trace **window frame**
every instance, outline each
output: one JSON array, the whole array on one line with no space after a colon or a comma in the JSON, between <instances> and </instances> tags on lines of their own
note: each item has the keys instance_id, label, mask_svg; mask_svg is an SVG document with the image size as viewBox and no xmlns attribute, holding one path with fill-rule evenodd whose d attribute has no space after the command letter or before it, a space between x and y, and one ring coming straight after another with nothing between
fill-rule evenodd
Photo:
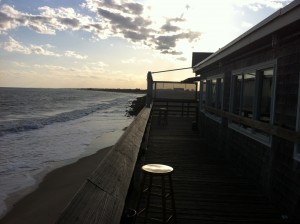
<instances>
[{"instance_id":1,"label":"window frame","mask_svg":"<svg viewBox=\"0 0 300 224\"><path fill-rule=\"evenodd\" d=\"M298 100L297 109L296 126L296 132L300 132L300 73L299 73L298 94ZM294 153L293 157L296 161L300 162L300 144L295 143L294 146Z\"/></svg>"},{"instance_id":2,"label":"window frame","mask_svg":"<svg viewBox=\"0 0 300 224\"><path fill-rule=\"evenodd\" d=\"M247 67L232 71L231 78L230 100L229 109L230 112L233 113L234 106L233 103L233 99L235 91L234 80L234 76L241 74L249 73L251 72L255 72L255 79L253 101L253 105L252 111L253 115L252 119L257 121L257 114L258 108L260 108L259 104L261 103L258 96L262 91L261 87L261 80L258 76L259 72L272 68L273 70L272 85L271 94L270 117L269 124L274 124L275 113L276 91L277 69L277 59L269 62L259 64ZM272 138L272 134L265 135L261 133L257 132L252 128L246 128L239 124L235 123L228 119L228 127L255 140L271 148ZM242 115L237 115L240 116Z\"/></svg>"}]
</instances>

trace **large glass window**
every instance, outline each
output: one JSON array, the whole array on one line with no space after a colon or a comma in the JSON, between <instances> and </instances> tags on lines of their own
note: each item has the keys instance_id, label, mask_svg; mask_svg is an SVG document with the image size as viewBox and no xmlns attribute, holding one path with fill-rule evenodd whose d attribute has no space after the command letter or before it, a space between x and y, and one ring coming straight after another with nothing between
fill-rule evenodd
<instances>
[{"instance_id":1,"label":"large glass window","mask_svg":"<svg viewBox=\"0 0 300 224\"><path fill-rule=\"evenodd\" d=\"M235 80L234 83L234 87L233 106L233 110L232 112L238 115L252 118L253 116L253 105L255 89L254 90L255 82L255 73L251 72L253 73L247 73L234 75L233 79Z\"/></svg>"},{"instance_id":2,"label":"large glass window","mask_svg":"<svg viewBox=\"0 0 300 224\"><path fill-rule=\"evenodd\" d=\"M207 79L207 105L211 107L213 107L217 109L221 109L222 105L223 97L223 78L220 76L209 79Z\"/></svg>"},{"instance_id":3,"label":"large glass window","mask_svg":"<svg viewBox=\"0 0 300 224\"><path fill-rule=\"evenodd\" d=\"M202 111L204 110L204 106L206 105L206 91L207 93L206 88L207 90L206 85L206 81L201 81L200 84L200 105L199 103L200 107L201 112Z\"/></svg>"},{"instance_id":4,"label":"large glass window","mask_svg":"<svg viewBox=\"0 0 300 224\"><path fill-rule=\"evenodd\" d=\"M223 97L224 85L224 81L223 77L216 80L218 80L218 86L216 94L217 94L216 108L219 109L223 109Z\"/></svg>"},{"instance_id":5,"label":"large glass window","mask_svg":"<svg viewBox=\"0 0 300 224\"><path fill-rule=\"evenodd\" d=\"M299 75L299 79L298 96L298 103L297 112L296 127L296 131L299 132L300 132L300 73ZM300 162L300 144L295 144L294 157L294 159Z\"/></svg>"},{"instance_id":6,"label":"large glass window","mask_svg":"<svg viewBox=\"0 0 300 224\"><path fill-rule=\"evenodd\" d=\"M215 107L216 103L217 95L216 90L217 92L217 80L216 79L210 80L207 81L209 89L208 87L208 106Z\"/></svg>"},{"instance_id":7,"label":"large glass window","mask_svg":"<svg viewBox=\"0 0 300 224\"><path fill-rule=\"evenodd\" d=\"M257 114L256 118L261 121L265 122L270 123L271 102L272 94L272 87L273 73L273 69L268 69L261 71L258 75L258 85L261 86L261 94L258 95L258 102L259 102L257 110Z\"/></svg>"},{"instance_id":8,"label":"large glass window","mask_svg":"<svg viewBox=\"0 0 300 224\"><path fill-rule=\"evenodd\" d=\"M223 75L219 75L211 77L210 78L206 80L207 85L206 88L207 101L206 105L213 108L220 110L224 107L222 107L223 103L223 94L224 84ZM211 115L218 116L218 115L212 112L207 112L207 115ZM222 121L218 118L214 117L211 118L215 118L219 121Z\"/></svg>"},{"instance_id":9,"label":"large glass window","mask_svg":"<svg viewBox=\"0 0 300 224\"><path fill-rule=\"evenodd\" d=\"M235 114L239 116L247 118L256 120L267 123L272 123L272 108L274 86L274 65L267 65L264 67L260 65L258 68L253 67L253 68L238 71L233 73L232 78L231 92L230 101L230 111ZM270 143L270 137L267 133L251 128L239 123L235 122L231 122L231 127L239 130L251 135L253 137Z\"/></svg>"}]
</instances>

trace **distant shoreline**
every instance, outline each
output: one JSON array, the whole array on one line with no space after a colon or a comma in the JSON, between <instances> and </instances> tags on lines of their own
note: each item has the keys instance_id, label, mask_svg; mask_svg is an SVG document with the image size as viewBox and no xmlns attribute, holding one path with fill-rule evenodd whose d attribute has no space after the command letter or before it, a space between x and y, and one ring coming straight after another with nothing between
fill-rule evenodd
<instances>
[{"instance_id":1,"label":"distant shoreline","mask_svg":"<svg viewBox=\"0 0 300 224\"><path fill-rule=\"evenodd\" d=\"M113 92L124 93L131 93L142 94L146 94L147 91L142 89L122 89L116 88L118 89L110 88L79 88L79 90L97 91L99 91Z\"/></svg>"},{"instance_id":2,"label":"distant shoreline","mask_svg":"<svg viewBox=\"0 0 300 224\"><path fill-rule=\"evenodd\" d=\"M71 89L80 90L97 91L115 92L125 93L129 93L146 94L147 92L147 90L143 89L135 88L137 89L131 89L113 88L54 88L32 87L10 87L0 86L0 89L55 89Z\"/></svg>"}]
</instances>

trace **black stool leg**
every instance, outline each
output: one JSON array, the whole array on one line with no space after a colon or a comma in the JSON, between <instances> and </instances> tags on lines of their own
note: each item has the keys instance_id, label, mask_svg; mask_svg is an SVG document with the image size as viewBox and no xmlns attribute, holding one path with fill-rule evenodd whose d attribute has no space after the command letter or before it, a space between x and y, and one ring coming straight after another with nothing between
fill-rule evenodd
<instances>
[{"instance_id":1,"label":"black stool leg","mask_svg":"<svg viewBox=\"0 0 300 224\"><path fill-rule=\"evenodd\" d=\"M175 205L174 192L173 188L172 179L171 175L167 175L169 176L169 180L170 192L171 196L172 210L174 222L176 224L176 209Z\"/></svg>"},{"instance_id":2,"label":"black stool leg","mask_svg":"<svg viewBox=\"0 0 300 224\"><path fill-rule=\"evenodd\" d=\"M148 188L147 193L146 205L145 212L145 216L144 223L147 223L148 216L148 212L150 203L150 199L152 188L152 175L148 175L150 176Z\"/></svg>"},{"instance_id":3,"label":"black stool leg","mask_svg":"<svg viewBox=\"0 0 300 224\"><path fill-rule=\"evenodd\" d=\"M143 197L144 190L145 184L146 174L143 174L142 177L142 179L140 187L140 193L138 203L136 209L138 217L139 215L139 214L143 212L144 209L143 209L140 211L139 212L141 202Z\"/></svg>"},{"instance_id":4,"label":"black stool leg","mask_svg":"<svg viewBox=\"0 0 300 224\"><path fill-rule=\"evenodd\" d=\"M162 201L162 222L165 223L166 223L167 219L166 221L166 198L165 185L165 181L164 176L160 177L162 178L162 195L161 193Z\"/></svg>"},{"instance_id":5,"label":"black stool leg","mask_svg":"<svg viewBox=\"0 0 300 224\"><path fill-rule=\"evenodd\" d=\"M159 110L158 123L161 124L161 120L162 112L159 108Z\"/></svg>"},{"instance_id":6,"label":"black stool leg","mask_svg":"<svg viewBox=\"0 0 300 224\"><path fill-rule=\"evenodd\" d=\"M164 114L164 118L166 126L168 123L168 111L166 110Z\"/></svg>"}]
</instances>

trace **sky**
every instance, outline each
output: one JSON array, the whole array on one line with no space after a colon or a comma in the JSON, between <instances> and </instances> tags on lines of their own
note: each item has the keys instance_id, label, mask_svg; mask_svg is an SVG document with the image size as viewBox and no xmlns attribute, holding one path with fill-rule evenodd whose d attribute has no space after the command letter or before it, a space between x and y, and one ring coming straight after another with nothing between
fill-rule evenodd
<instances>
[{"instance_id":1,"label":"sky","mask_svg":"<svg viewBox=\"0 0 300 224\"><path fill-rule=\"evenodd\" d=\"M190 67L192 59L192 52L215 52L240 35L270 15L291 2L291 0L0 0L0 87L77 88L146 88L146 79L148 70L152 72L171 69ZM179 81L194 76L191 69L168 73L153 74L153 80Z\"/></svg>"}]
</instances>

